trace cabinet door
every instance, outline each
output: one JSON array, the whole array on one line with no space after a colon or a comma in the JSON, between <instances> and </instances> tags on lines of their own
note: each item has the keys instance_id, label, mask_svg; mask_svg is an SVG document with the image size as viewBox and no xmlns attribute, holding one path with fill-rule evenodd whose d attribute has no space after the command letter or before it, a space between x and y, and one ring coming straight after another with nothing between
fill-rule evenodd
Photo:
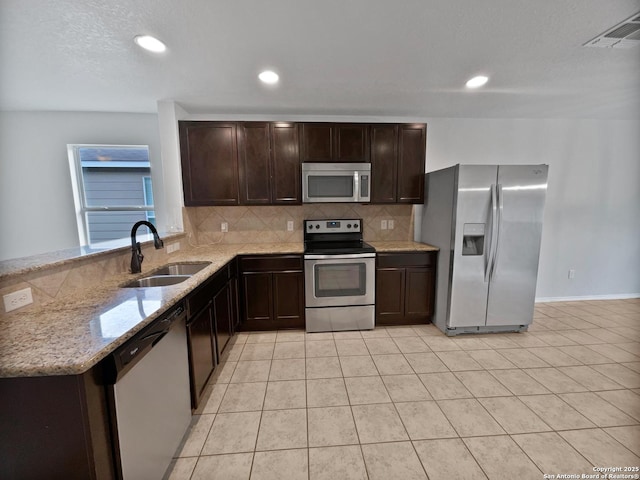
<instances>
[{"instance_id":1,"label":"cabinet door","mask_svg":"<svg viewBox=\"0 0 640 480\"><path fill-rule=\"evenodd\" d=\"M244 317L243 328L247 330L264 330L272 328L273 295L272 288L271 272L242 272L243 290L243 311Z\"/></svg>"},{"instance_id":2,"label":"cabinet door","mask_svg":"<svg viewBox=\"0 0 640 480\"><path fill-rule=\"evenodd\" d=\"M213 299L214 316L216 328L216 335L218 355L218 361L219 361L232 334L232 323L230 297L230 287L228 282L224 287L217 292Z\"/></svg>"},{"instance_id":3,"label":"cabinet door","mask_svg":"<svg viewBox=\"0 0 640 480\"><path fill-rule=\"evenodd\" d=\"M272 181L271 198L271 203L276 204L301 204L301 172L299 151L298 144L298 129L296 124L290 123L277 122L271 124L271 177Z\"/></svg>"},{"instance_id":4,"label":"cabinet door","mask_svg":"<svg viewBox=\"0 0 640 480\"><path fill-rule=\"evenodd\" d=\"M237 276L229 280L230 289L231 311L232 330L234 335L239 329L240 319L239 311L238 296L238 281Z\"/></svg>"},{"instance_id":5,"label":"cabinet door","mask_svg":"<svg viewBox=\"0 0 640 480\"><path fill-rule=\"evenodd\" d=\"M271 200L271 190L270 186L271 176L270 153L270 124L265 122L246 122L238 124L238 149L240 184L240 203L247 205L269 204Z\"/></svg>"},{"instance_id":6,"label":"cabinet door","mask_svg":"<svg viewBox=\"0 0 640 480\"><path fill-rule=\"evenodd\" d=\"M381 325L390 325L403 323L405 298L405 268L378 268L376 272L376 324Z\"/></svg>"},{"instance_id":7,"label":"cabinet door","mask_svg":"<svg viewBox=\"0 0 640 480\"><path fill-rule=\"evenodd\" d=\"M199 400L211 373L213 372L215 364L215 347L213 342L211 308L207 307L196 316L187 326L189 354L189 362L191 385L191 391L192 407L197 409Z\"/></svg>"},{"instance_id":8,"label":"cabinet door","mask_svg":"<svg viewBox=\"0 0 640 480\"><path fill-rule=\"evenodd\" d=\"M185 206L210 205L239 205L238 171L236 133L236 124L232 123L206 122L180 122L180 139L182 170Z\"/></svg>"},{"instance_id":9,"label":"cabinet door","mask_svg":"<svg viewBox=\"0 0 640 480\"><path fill-rule=\"evenodd\" d=\"M371 130L371 162L372 174L371 203L396 203L397 197L397 170L398 148L398 125L372 125Z\"/></svg>"},{"instance_id":10,"label":"cabinet door","mask_svg":"<svg viewBox=\"0 0 640 480\"><path fill-rule=\"evenodd\" d=\"M426 125L422 124L407 124L399 126L398 155L398 167L397 176L398 180L397 203L423 203L424 195L425 156L426 144Z\"/></svg>"},{"instance_id":11,"label":"cabinet door","mask_svg":"<svg viewBox=\"0 0 640 480\"><path fill-rule=\"evenodd\" d=\"M420 322L427 322L432 313L432 308L433 300L432 296L433 292L433 276L434 272L432 268L418 267L407 267L406 272L405 307L405 319L413 323Z\"/></svg>"},{"instance_id":12,"label":"cabinet door","mask_svg":"<svg viewBox=\"0 0 640 480\"><path fill-rule=\"evenodd\" d=\"M334 143L334 133L333 124L325 123L302 123L300 126L300 140L301 160L304 162L333 162L333 154L335 150Z\"/></svg>"},{"instance_id":13,"label":"cabinet door","mask_svg":"<svg viewBox=\"0 0 640 480\"><path fill-rule=\"evenodd\" d=\"M304 276L302 271L294 271L292 272L273 272L273 285L274 309L273 318L275 328L305 328L304 305Z\"/></svg>"},{"instance_id":14,"label":"cabinet door","mask_svg":"<svg viewBox=\"0 0 640 480\"><path fill-rule=\"evenodd\" d=\"M369 124L334 124L334 128L335 142L334 140L335 149L333 153L334 162L370 162Z\"/></svg>"}]
</instances>

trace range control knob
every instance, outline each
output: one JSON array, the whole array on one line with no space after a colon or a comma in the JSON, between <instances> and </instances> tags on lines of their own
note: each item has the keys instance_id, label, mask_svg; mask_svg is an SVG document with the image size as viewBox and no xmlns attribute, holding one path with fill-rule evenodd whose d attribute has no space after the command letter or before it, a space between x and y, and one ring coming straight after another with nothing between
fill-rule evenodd
<instances>
[{"instance_id":1,"label":"range control knob","mask_svg":"<svg viewBox=\"0 0 640 480\"><path fill-rule=\"evenodd\" d=\"M320 228L320 225L318 224L316 224L315 228L318 229Z\"/></svg>"},{"instance_id":2,"label":"range control knob","mask_svg":"<svg viewBox=\"0 0 640 480\"><path fill-rule=\"evenodd\" d=\"M349 228L350 229L352 225L351 224L347 224L347 228Z\"/></svg>"},{"instance_id":3,"label":"range control knob","mask_svg":"<svg viewBox=\"0 0 640 480\"><path fill-rule=\"evenodd\" d=\"M358 228L358 223L354 223L353 226L354 228Z\"/></svg>"}]
</instances>

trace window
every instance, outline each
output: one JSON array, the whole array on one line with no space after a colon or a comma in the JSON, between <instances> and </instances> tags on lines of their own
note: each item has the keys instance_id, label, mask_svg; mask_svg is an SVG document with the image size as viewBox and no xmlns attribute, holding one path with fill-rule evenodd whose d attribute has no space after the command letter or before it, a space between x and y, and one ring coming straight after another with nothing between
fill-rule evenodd
<instances>
[{"instance_id":1,"label":"window","mask_svg":"<svg viewBox=\"0 0 640 480\"><path fill-rule=\"evenodd\" d=\"M68 148L80 240L82 245L90 245L128 237L134 223L141 220L146 220L155 225L155 221L149 151L147 146L81 145L69 145Z\"/></svg>"}]
</instances>

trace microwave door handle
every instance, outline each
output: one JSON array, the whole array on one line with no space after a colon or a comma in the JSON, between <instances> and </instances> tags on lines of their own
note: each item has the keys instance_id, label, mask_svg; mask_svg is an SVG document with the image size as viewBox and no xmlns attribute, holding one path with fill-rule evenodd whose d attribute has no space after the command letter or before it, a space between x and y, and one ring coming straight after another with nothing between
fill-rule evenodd
<instances>
[{"instance_id":1,"label":"microwave door handle","mask_svg":"<svg viewBox=\"0 0 640 480\"><path fill-rule=\"evenodd\" d=\"M357 172L354 172L354 189L353 196L352 200L356 202L360 200L360 193L359 176L359 172L355 171Z\"/></svg>"},{"instance_id":2,"label":"microwave door handle","mask_svg":"<svg viewBox=\"0 0 640 480\"><path fill-rule=\"evenodd\" d=\"M370 175L363 172L359 172L360 184L359 197L360 201L365 202L370 201Z\"/></svg>"}]
</instances>

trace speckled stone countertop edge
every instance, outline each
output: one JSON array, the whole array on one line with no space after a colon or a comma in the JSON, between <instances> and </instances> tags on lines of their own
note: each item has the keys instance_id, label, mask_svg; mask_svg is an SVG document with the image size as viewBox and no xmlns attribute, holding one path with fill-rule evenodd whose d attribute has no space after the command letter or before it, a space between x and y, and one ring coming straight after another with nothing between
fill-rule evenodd
<instances>
[{"instance_id":1,"label":"speckled stone countertop edge","mask_svg":"<svg viewBox=\"0 0 640 480\"><path fill-rule=\"evenodd\" d=\"M386 253L405 252L409 253L416 252L420 252L439 251L439 248L431 245L418 242L404 241L371 241L370 244L375 248L377 253Z\"/></svg>"},{"instance_id":2,"label":"speckled stone countertop edge","mask_svg":"<svg viewBox=\"0 0 640 480\"><path fill-rule=\"evenodd\" d=\"M75 335L68 331L68 344L47 343L49 339L40 338L39 348L30 349L28 344L22 345L21 341L33 341L32 333L28 322L47 322L51 319L50 310L56 310L60 318L67 318L75 314L77 323L86 330L81 317L86 317L89 324L89 317L99 315L110 306L116 305L129 289L121 289L121 284L133 278L128 274L123 274L112 279L100 289L84 295L77 295L83 299L76 305L55 302L7 321L18 322L2 343L4 352L0 353L0 378L69 375L83 374L92 368L152 322L186 297L208 279L239 255L280 254L302 254L304 249L301 242L284 244L250 244L198 246L174 256L166 263L209 261L213 263L183 283L167 287L159 287L163 293L161 307L118 337L104 344L84 347L82 335ZM379 253L401 251L410 252L439 250L435 247L417 242L370 242ZM46 331L62 329L66 326L60 320L58 325L47 325ZM138 276L149 275L147 270ZM9 338L17 331L17 338Z\"/></svg>"},{"instance_id":3,"label":"speckled stone countertop edge","mask_svg":"<svg viewBox=\"0 0 640 480\"><path fill-rule=\"evenodd\" d=\"M131 246L129 242L128 244L111 248L99 249L101 248L92 249L89 247L77 247L20 258L4 260L0 261L0 281L9 279L13 277L66 265L83 262L96 261L104 257L120 254L131 251ZM162 240L167 244L186 236L185 232L178 232L161 235ZM152 243L151 235L144 235L145 240L139 242L144 246Z\"/></svg>"}]
</instances>

